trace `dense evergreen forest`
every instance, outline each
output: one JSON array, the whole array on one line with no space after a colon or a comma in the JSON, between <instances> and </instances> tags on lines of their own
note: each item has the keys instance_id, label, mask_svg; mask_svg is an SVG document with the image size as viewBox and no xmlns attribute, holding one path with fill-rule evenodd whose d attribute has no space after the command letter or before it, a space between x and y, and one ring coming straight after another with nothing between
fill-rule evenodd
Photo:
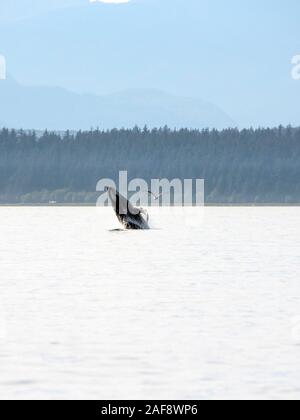
<instances>
[{"instance_id":1,"label":"dense evergreen forest","mask_svg":"<svg viewBox=\"0 0 300 420\"><path fill-rule=\"evenodd\" d=\"M4 129L0 133L0 203L46 203L53 201L60 203L94 203L99 194L95 191L97 181L101 178L117 179L119 170L127 170L130 178L141 177L149 182L151 178L205 178L206 203L300 203L300 128L250 129L246 130L230 129L221 131L211 130L193 130L183 129L173 131L165 127L161 129L128 129L104 131L95 130L73 133L67 132L62 134L46 132L41 135L37 133Z\"/></svg>"}]
</instances>

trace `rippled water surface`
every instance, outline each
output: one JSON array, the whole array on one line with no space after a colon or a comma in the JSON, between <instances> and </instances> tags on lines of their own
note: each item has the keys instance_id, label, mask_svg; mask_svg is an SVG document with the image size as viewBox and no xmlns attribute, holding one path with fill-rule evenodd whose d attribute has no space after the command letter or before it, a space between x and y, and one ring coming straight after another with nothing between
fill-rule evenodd
<instances>
[{"instance_id":1,"label":"rippled water surface","mask_svg":"<svg viewBox=\"0 0 300 420\"><path fill-rule=\"evenodd\" d=\"M145 232L123 232L111 231L117 226L110 209L78 208L0 208L0 398L82 399L137 399L300 398L300 208L214 208L198 209L193 212L179 210L166 214L157 208L151 214L155 229Z\"/></svg>"}]
</instances>

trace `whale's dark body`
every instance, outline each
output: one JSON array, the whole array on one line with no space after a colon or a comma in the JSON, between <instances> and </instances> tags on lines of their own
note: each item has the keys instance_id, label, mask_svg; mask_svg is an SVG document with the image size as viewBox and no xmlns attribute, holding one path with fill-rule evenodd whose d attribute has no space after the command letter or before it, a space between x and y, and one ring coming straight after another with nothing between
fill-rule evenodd
<instances>
[{"instance_id":1,"label":"whale's dark body","mask_svg":"<svg viewBox=\"0 0 300 420\"><path fill-rule=\"evenodd\" d=\"M135 207L124 197L117 191L112 188L107 188L109 198L112 206L120 223L128 230L146 230L150 229L148 224L149 218L148 214L144 209Z\"/></svg>"}]
</instances>

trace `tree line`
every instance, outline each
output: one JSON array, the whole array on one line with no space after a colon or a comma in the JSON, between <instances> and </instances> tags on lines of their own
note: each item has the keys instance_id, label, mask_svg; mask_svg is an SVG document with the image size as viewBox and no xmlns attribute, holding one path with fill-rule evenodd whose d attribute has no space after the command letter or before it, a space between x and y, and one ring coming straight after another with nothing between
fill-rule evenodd
<instances>
[{"instance_id":1,"label":"tree line","mask_svg":"<svg viewBox=\"0 0 300 420\"><path fill-rule=\"evenodd\" d=\"M154 178L205 179L205 198L207 203L300 203L300 128L284 127L255 129L195 130L184 129L171 130L167 127L157 129L139 128L101 131L97 129L86 131L57 133L46 131L42 134L32 131L1 129L0 134L0 203L47 203L53 201L60 203L94 203L99 195L96 191L97 181L102 178L109 178L117 180L119 171L127 169L129 178L142 178L149 182Z\"/></svg>"}]
</instances>

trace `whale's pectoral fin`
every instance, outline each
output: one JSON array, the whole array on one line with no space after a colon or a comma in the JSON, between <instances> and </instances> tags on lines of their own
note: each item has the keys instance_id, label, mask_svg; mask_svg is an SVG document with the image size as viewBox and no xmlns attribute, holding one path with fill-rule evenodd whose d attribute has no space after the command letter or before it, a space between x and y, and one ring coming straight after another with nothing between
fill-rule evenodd
<instances>
[{"instance_id":1,"label":"whale's pectoral fin","mask_svg":"<svg viewBox=\"0 0 300 420\"><path fill-rule=\"evenodd\" d=\"M149 222L149 215L147 211L145 209L141 208L140 209L140 214L145 216L146 217L146 221Z\"/></svg>"}]
</instances>

